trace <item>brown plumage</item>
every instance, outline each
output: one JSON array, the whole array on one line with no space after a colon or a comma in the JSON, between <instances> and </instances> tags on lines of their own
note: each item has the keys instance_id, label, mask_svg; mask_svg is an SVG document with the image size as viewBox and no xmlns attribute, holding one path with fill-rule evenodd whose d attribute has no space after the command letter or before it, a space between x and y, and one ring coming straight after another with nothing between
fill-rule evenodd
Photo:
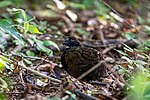
<instances>
[{"instance_id":1,"label":"brown plumage","mask_svg":"<svg viewBox=\"0 0 150 100\"><path fill-rule=\"evenodd\" d=\"M74 37L67 37L63 43L65 45L69 47L67 48L66 49L63 53L61 57L61 62L63 66L63 67L68 73L76 78L78 77L89 69L95 65L101 60L103 59L101 53L96 50L92 48L87 47L83 47L81 43ZM102 64L101 66L89 74L83 79L87 80L97 80L105 74L106 70L105 66Z\"/></svg>"}]
</instances>

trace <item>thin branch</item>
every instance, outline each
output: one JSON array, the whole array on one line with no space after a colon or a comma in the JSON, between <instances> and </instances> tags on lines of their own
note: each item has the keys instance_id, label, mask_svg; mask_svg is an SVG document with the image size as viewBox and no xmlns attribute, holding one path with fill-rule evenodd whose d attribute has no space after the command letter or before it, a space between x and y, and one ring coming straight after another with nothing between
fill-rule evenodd
<instances>
[{"instance_id":1,"label":"thin branch","mask_svg":"<svg viewBox=\"0 0 150 100\"><path fill-rule=\"evenodd\" d=\"M91 96L84 93L79 90L76 90L75 93L79 95L85 100L102 100L102 99Z\"/></svg>"},{"instance_id":2,"label":"thin branch","mask_svg":"<svg viewBox=\"0 0 150 100\"><path fill-rule=\"evenodd\" d=\"M116 47L116 45L112 45L114 46L111 46L103 50L102 54L105 54Z\"/></svg>"},{"instance_id":3,"label":"thin branch","mask_svg":"<svg viewBox=\"0 0 150 100\"><path fill-rule=\"evenodd\" d=\"M106 65L106 61L105 60L101 60L101 61L91 68L77 78L77 80L79 80L83 78L90 73L96 69L102 64L105 64ZM117 73L113 73L114 76L115 74L115 76L120 82L125 83L126 83L124 79L120 77ZM112 72L110 67L106 66L106 67L108 70Z\"/></svg>"},{"instance_id":4,"label":"thin branch","mask_svg":"<svg viewBox=\"0 0 150 100\"><path fill-rule=\"evenodd\" d=\"M49 63L54 64L53 62L46 59L40 57L28 56L21 54L20 55L13 52L11 52L11 54L19 57L28 58L32 59L41 60ZM56 65L57 65L57 64L56 63Z\"/></svg>"},{"instance_id":5,"label":"thin branch","mask_svg":"<svg viewBox=\"0 0 150 100\"><path fill-rule=\"evenodd\" d=\"M39 72L28 67L26 67L23 61L19 62L18 61L18 66L19 66L33 73L42 77L47 78L52 81L54 81L59 83L63 82L62 81L51 77L44 74L42 74Z\"/></svg>"},{"instance_id":6,"label":"thin branch","mask_svg":"<svg viewBox=\"0 0 150 100\"><path fill-rule=\"evenodd\" d=\"M90 73L100 66L102 64L106 62L103 60L101 60L101 61L91 68L81 75L76 79L79 80L83 78Z\"/></svg>"}]
</instances>

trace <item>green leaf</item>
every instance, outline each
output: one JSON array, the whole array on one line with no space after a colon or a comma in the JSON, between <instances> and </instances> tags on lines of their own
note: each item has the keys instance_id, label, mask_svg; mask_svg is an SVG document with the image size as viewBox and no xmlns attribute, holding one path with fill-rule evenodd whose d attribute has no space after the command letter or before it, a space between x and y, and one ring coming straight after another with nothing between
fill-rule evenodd
<instances>
[{"instance_id":1,"label":"green leaf","mask_svg":"<svg viewBox=\"0 0 150 100\"><path fill-rule=\"evenodd\" d=\"M22 59L28 64L32 64L32 62L31 61L27 59Z\"/></svg>"},{"instance_id":2,"label":"green leaf","mask_svg":"<svg viewBox=\"0 0 150 100\"><path fill-rule=\"evenodd\" d=\"M130 52L134 52L134 50L130 47L128 45L124 44L125 48L124 46L124 49Z\"/></svg>"},{"instance_id":3,"label":"green leaf","mask_svg":"<svg viewBox=\"0 0 150 100\"><path fill-rule=\"evenodd\" d=\"M36 26L30 25L29 26L28 31L32 33L39 34L44 34L40 32L39 31Z\"/></svg>"},{"instance_id":4,"label":"green leaf","mask_svg":"<svg viewBox=\"0 0 150 100\"><path fill-rule=\"evenodd\" d=\"M74 94L70 91L66 90L66 93L70 95L71 96L73 100L76 100L76 95Z\"/></svg>"},{"instance_id":5,"label":"green leaf","mask_svg":"<svg viewBox=\"0 0 150 100\"><path fill-rule=\"evenodd\" d=\"M22 15L25 21L27 21L26 11L25 13L25 11L21 9Z\"/></svg>"},{"instance_id":6,"label":"green leaf","mask_svg":"<svg viewBox=\"0 0 150 100\"><path fill-rule=\"evenodd\" d=\"M43 42L43 45L47 46L51 46L51 45L58 49L60 51L59 47L58 46L55 42L48 40L47 40Z\"/></svg>"},{"instance_id":7,"label":"green leaf","mask_svg":"<svg viewBox=\"0 0 150 100\"><path fill-rule=\"evenodd\" d=\"M132 64L132 60L129 58L125 56L120 57L125 60L129 63Z\"/></svg>"},{"instance_id":8,"label":"green leaf","mask_svg":"<svg viewBox=\"0 0 150 100\"><path fill-rule=\"evenodd\" d=\"M17 40L13 40L13 44L14 43L18 46L23 46L22 43Z\"/></svg>"},{"instance_id":9,"label":"green leaf","mask_svg":"<svg viewBox=\"0 0 150 100\"><path fill-rule=\"evenodd\" d=\"M136 35L130 32L125 32L125 34L124 32L125 36L128 40L133 39L135 39L136 36L134 36Z\"/></svg>"},{"instance_id":10,"label":"green leaf","mask_svg":"<svg viewBox=\"0 0 150 100\"><path fill-rule=\"evenodd\" d=\"M6 93L0 93L0 96L1 100L8 100Z\"/></svg>"},{"instance_id":11,"label":"green leaf","mask_svg":"<svg viewBox=\"0 0 150 100\"><path fill-rule=\"evenodd\" d=\"M51 29L55 31L59 30L58 29L58 27L53 25L49 27L51 28Z\"/></svg>"},{"instance_id":12,"label":"green leaf","mask_svg":"<svg viewBox=\"0 0 150 100\"><path fill-rule=\"evenodd\" d=\"M144 46L145 44L147 48L150 48L150 39L146 40L145 39Z\"/></svg>"},{"instance_id":13,"label":"green leaf","mask_svg":"<svg viewBox=\"0 0 150 100\"><path fill-rule=\"evenodd\" d=\"M115 50L119 53L125 56L128 56L128 54L120 50L114 49Z\"/></svg>"},{"instance_id":14,"label":"green leaf","mask_svg":"<svg viewBox=\"0 0 150 100\"><path fill-rule=\"evenodd\" d=\"M6 45L7 47L7 43L6 39L5 39L2 37L0 37L0 50L1 48L4 52Z\"/></svg>"},{"instance_id":15,"label":"green leaf","mask_svg":"<svg viewBox=\"0 0 150 100\"><path fill-rule=\"evenodd\" d=\"M146 25L143 27L145 28L145 32L149 35L150 35L150 27Z\"/></svg>"},{"instance_id":16,"label":"green leaf","mask_svg":"<svg viewBox=\"0 0 150 100\"><path fill-rule=\"evenodd\" d=\"M141 65L147 65L147 62L140 60L133 60L133 62L134 62Z\"/></svg>"},{"instance_id":17,"label":"green leaf","mask_svg":"<svg viewBox=\"0 0 150 100\"><path fill-rule=\"evenodd\" d=\"M92 8L92 7L96 5L92 4L96 1L94 0L82 0L82 4L88 9ZM93 1L94 1L94 2L93 3Z\"/></svg>"},{"instance_id":18,"label":"green leaf","mask_svg":"<svg viewBox=\"0 0 150 100\"><path fill-rule=\"evenodd\" d=\"M138 68L143 72L146 71L146 70L143 65L139 64L135 64L137 67Z\"/></svg>"},{"instance_id":19,"label":"green leaf","mask_svg":"<svg viewBox=\"0 0 150 100\"><path fill-rule=\"evenodd\" d=\"M129 90L128 96L128 100L150 100L150 95L149 97L150 93L150 85L149 78L146 76L140 71L138 72L134 75L134 78L131 82L131 88Z\"/></svg>"},{"instance_id":20,"label":"green leaf","mask_svg":"<svg viewBox=\"0 0 150 100\"><path fill-rule=\"evenodd\" d=\"M27 20L26 12L22 9L12 8L14 9L10 10L10 12L16 14L17 13L21 13L22 17L23 17L24 21L28 21Z\"/></svg>"},{"instance_id":21,"label":"green leaf","mask_svg":"<svg viewBox=\"0 0 150 100\"><path fill-rule=\"evenodd\" d=\"M76 3L73 2L69 3L70 7L78 9L85 9L85 8L84 4Z\"/></svg>"},{"instance_id":22,"label":"green leaf","mask_svg":"<svg viewBox=\"0 0 150 100\"><path fill-rule=\"evenodd\" d=\"M7 62L8 60L9 59L4 56L0 55L0 57L3 61Z\"/></svg>"},{"instance_id":23,"label":"green leaf","mask_svg":"<svg viewBox=\"0 0 150 100\"><path fill-rule=\"evenodd\" d=\"M31 46L33 46L35 41L29 38L27 38L27 39Z\"/></svg>"},{"instance_id":24,"label":"green leaf","mask_svg":"<svg viewBox=\"0 0 150 100\"><path fill-rule=\"evenodd\" d=\"M97 9L94 10L95 13L100 16L104 16L105 15L110 11L108 7L105 6L102 2L96 1L95 0L94 4Z\"/></svg>"},{"instance_id":25,"label":"green leaf","mask_svg":"<svg viewBox=\"0 0 150 100\"><path fill-rule=\"evenodd\" d=\"M28 32L29 28L29 24L30 23L26 22L24 24L24 34L26 34Z\"/></svg>"},{"instance_id":26,"label":"green leaf","mask_svg":"<svg viewBox=\"0 0 150 100\"><path fill-rule=\"evenodd\" d=\"M7 65L8 60L9 59L1 55L0 56L0 71L2 71L4 67L4 66L9 69L11 68Z\"/></svg>"},{"instance_id":27,"label":"green leaf","mask_svg":"<svg viewBox=\"0 0 150 100\"><path fill-rule=\"evenodd\" d=\"M8 0L4 1L0 1L0 8L3 8L8 6L12 4L12 2Z\"/></svg>"},{"instance_id":28,"label":"green leaf","mask_svg":"<svg viewBox=\"0 0 150 100\"><path fill-rule=\"evenodd\" d=\"M50 54L50 56L53 56L53 54L52 50L51 50L43 45L43 42L39 40L35 39L34 39L37 45L38 46L36 46L38 50L44 52L48 54Z\"/></svg>"},{"instance_id":29,"label":"green leaf","mask_svg":"<svg viewBox=\"0 0 150 100\"><path fill-rule=\"evenodd\" d=\"M145 71L149 71L144 67L148 65L148 63L144 61L140 60L132 60L132 61L137 67L138 68L143 72Z\"/></svg>"},{"instance_id":30,"label":"green leaf","mask_svg":"<svg viewBox=\"0 0 150 100\"><path fill-rule=\"evenodd\" d=\"M0 29L5 33L11 34L14 38L18 40L22 45L24 45L23 41L20 35L15 28L16 27L13 27L12 23L5 19L0 19Z\"/></svg>"},{"instance_id":31,"label":"green leaf","mask_svg":"<svg viewBox=\"0 0 150 100\"><path fill-rule=\"evenodd\" d=\"M41 51L46 52L46 49L48 49L44 46L42 41L38 40L35 41L37 45L37 49Z\"/></svg>"},{"instance_id":32,"label":"green leaf","mask_svg":"<svg viewBox=\"0 0 150 100\"><path fill-rule=\"evenodd\" d=\"M27 50L26 53L28 56L35 56L35 53L29 50Z\"/></svg>"},{"instance_id":33,"label":"green leaf","mask_svg":"<svg viewBox=\"0 0 150 100\"><path fill-rule=\"evenodd\" d=\"M125 74L126 72L127 71L123 68L122 68L118 70L118 73L121 74Z\"/></svg>"}]
</instances>

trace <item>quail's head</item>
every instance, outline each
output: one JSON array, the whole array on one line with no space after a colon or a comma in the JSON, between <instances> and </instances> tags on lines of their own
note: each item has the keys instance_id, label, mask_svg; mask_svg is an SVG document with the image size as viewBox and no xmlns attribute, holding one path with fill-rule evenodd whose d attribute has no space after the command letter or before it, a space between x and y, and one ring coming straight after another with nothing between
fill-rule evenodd
<instances>
[{"instance_id":1,"label":"quail's head","mask_svg":"<svg viewBox=\"0 0 150 100\"><path fill-rule=\"evenodd\" d=\"M82 46L80 42L74 37L70 36L69 36L64 40L63 45L64 45L70 48L77 46Z\"/></svg>"}]
</instances>

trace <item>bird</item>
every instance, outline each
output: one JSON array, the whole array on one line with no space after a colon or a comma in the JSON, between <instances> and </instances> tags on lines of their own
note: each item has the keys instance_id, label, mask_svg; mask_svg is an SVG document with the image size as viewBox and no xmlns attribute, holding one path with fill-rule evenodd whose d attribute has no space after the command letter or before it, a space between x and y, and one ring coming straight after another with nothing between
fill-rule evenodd
<instances>
[{"instance_id":1,"label":"bird","mask_svg":"<svg viewBox=\"0 0 150 100\"><path fill-rule=\"evenodd\" d=\"M81 43L76 37L72 36L68 36L63 42L64 43L62 44L66 46L66 48L63 52L61 56L61 63L64 69L65 70L72 76L76 78L78 77L89 69L91 68L102 60L103 60L102 54L97 50L93 48L88 47L84 47ZM105 75L106 71L105 65L103 63L102 65L97 68L97 69L93 71L83 78L84 81L94 80L98 80L103 76Z\"/></svg>"}]
</instances>

